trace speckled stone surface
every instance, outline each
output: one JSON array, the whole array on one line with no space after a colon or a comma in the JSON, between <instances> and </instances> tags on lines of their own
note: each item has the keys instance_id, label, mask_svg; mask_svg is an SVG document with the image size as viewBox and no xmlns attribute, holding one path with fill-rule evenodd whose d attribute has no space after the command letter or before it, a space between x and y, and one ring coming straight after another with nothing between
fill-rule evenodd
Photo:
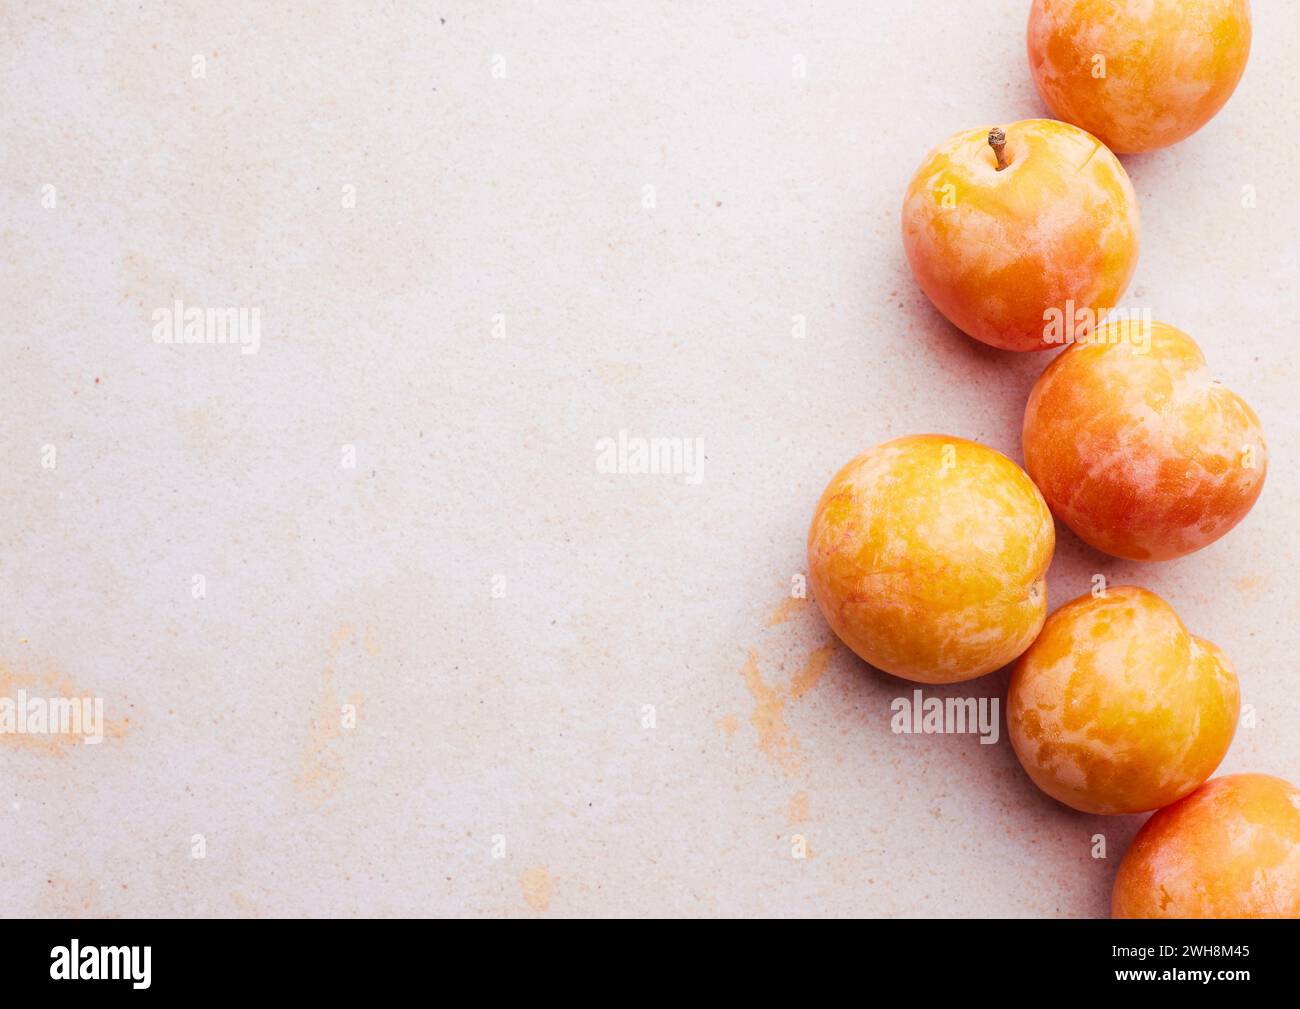
<instances>
[{"instance_id":1,"label":"speckled stone surface","mask_svg":"<svg viewBox=\"0 0 1300 1009\"><path fill-rule=\"evenodd\" d=\"M1018 459L1023 402L1047 359L976 346L935 313L910 277L898 237L900 196L925 151L956 130L1045 114L1025 64L1025 1L931 3L598 4L396 3L364 16L337 5L8 5L0 18L0 278L0 687L104 699L105 740L0 738L0 914L29 915L733 915L1088 916L1105 914L1116 863L1142 818L1076 815L1034 790L1005 739L891 733L891 702L914 687L867 668L835 642L811 602L789 599L814 501L834 470L864 447L910 432L944 432L981 441ZM1210 126L1172 150L1123 159L1141 201L1144 247L1126 303L1186 330L1261 416L1271 452L1268 485L1248 520L1204 552L1156 567L1107 559L1062 530L1048 582L1051 607L1089 590L1093 574L1150 587L1234 660L1256 724L1240 730L1222 769L1300 778L1300 709L1297 705L1297 267L1300 5L1256 2L1254 53L1237 93ZM154 342L155 310L183 305L259 309L259 349ZM633 472L641 439L677 438L676 475ZM1006 672L925 695L1001 697Z\"/></svg>"}]
</instances>

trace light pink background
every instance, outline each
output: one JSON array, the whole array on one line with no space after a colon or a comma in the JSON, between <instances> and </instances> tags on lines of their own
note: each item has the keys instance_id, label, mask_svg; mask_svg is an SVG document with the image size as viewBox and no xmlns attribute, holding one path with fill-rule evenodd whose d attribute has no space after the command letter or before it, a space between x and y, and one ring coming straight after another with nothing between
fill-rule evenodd
<instances>
[{"instance_id":1,"label":"light pink background","mask_svg":"<svg viewBox=\"0 0 1300 1009\"><path fill-rule=\"evenodd\" d=\"M102 695L113 732L99 747L0 739L0 912L6 915L1104 915L1115 864L1142 819L1076 815L1036 792L1003 738L891 735L889 703L913 687L870 670L835 644L812 604L786 603L815 497L836 467L869 444L916 431L978 439L1019 459L1020 412L1045 358L977 347L938 318L910 278L897 236L900 195L926 149L958 129L1044 115L1025 64L1026 1L900 3L523 3L261 4L7 4L0 18L0 407L0 683ZM1049 581L1051 606L1087 591L1092 574L1151 587L1234 659L1257 726L1239 731L1224 767L1300 778L1297 654L1297 267L1300 5L1261 0L1250 67L1233 100L1205 130L1172 150L1124 160L1141 200L1145 243L1127 303L1187 330L1263 418L1272 464L1262 500L1238 530L1197 556L1154 567L1109 560L1062 531ZM260 307L261 352L153 343L150 315L173 302ZM595 441L618 434L704 439L703 480L597 472ZM933 694L1002 694L1005 673Z\"/></svg>"}]
</instances>

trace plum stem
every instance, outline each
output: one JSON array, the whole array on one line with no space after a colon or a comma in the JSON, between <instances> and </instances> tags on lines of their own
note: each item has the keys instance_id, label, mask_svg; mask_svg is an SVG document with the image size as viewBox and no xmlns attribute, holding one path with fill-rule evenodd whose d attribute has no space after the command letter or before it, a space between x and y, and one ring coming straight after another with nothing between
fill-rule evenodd
<instances>
[{"instance_id":1,"label":"plum stem","mask_svg":"<svg viewBox=\"0 0 1300 1009\"><path fill-rule=\"evenodd\" d=\"M995 127L989 131L988 141L997 158L997 170L1000 171L1008 167L1009 163L1004 153L1006 140L1005 132L1001 128Z\"/></svg>"}]
</instances>

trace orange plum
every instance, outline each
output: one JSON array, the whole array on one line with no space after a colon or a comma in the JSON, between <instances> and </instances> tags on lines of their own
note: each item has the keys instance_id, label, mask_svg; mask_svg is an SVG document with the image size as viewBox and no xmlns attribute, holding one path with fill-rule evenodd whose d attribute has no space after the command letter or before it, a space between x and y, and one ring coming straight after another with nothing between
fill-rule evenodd
<instances>
[{"instance_id":1,"label":"orange plum","mask_svg":"<svg viewBox=\"0 0 1300 1009\"><path fill-rule=\"evenodd\" d=\"M833 477L817 505L807 540L810 579L818 605L834 632L863 660L894 675L924 683L951 683L978 677L1009 663L1029 645L1043 624L1046 604L1044 577L1054 550L1054 523L1040 493L1022 470L999 452L965 439L936 435L917 435L886 442L853 459Z\"/></svg>"},{"instance_id":2,"label":"orange plum","mask_svg":"<svg viewBox=\"0 0 1300 1009\"><path fill-rule=\"evenodd\" d=\"M1049 616L1041 633L1016 664L1008 690L1007 723L1012 746L1028 775L1040 789L1064 804L1088 813L1121 814L1152 810L1178 800L1200 786L1219 765L1233 738L1239 707L1239 688L1234 668L1218 647L1189 633L1171 606L1152 592L1135 587L1116 587L1069 602Z\"/></svg>"},{"instance_id":3,"label":"orange plum","mask_svg":"<svg viewBox=\"0 0 1300 1009\"><path fill-rule=\"evenodd\" d=\"M1234 774L1213 779L1182 800L1155 813L1138 832L1119 867L1112 894L1112 915L1118 918L1300 918L1300 789L1278 778L1262 774Z\"/></svg>"},{"instance_id":4,"label":"orange plum","mask_svg":"<svg viewBox=\"0 0 1300 1009\"><path fill-rule=\"evenodd\" d=\"M1252 38L1249 0L1143 0L1139 3L1116 0L1034 0L1029 17L1027 40L1030 66L1038 91L1055 116L1089 131L1117 153L1138 153L1165 147L1189 136L1208 122L1230 98L1245 69Z\"/></svg>"},{"instance_id":5,"label":"orange plum","mask_svg":"<svg viewBox=\"0 0 1300 1009\"><path fill-rule=\"evenodd\" d=\"M902 209L902 235L906 256L919 285L940 312L963 332L991 346L1014 351L1045 350L1054 345L1044 334L1049 312L1073 314L1073 305L1102 318L1126 289L1138 258L1140 223L1135 192L1120 162L1095 138L1070 124L1041 119L1016 122L1002 130L975 129L956 134L929 153L909 185Z\"/></svg>"},{"instance_id":6,"label":"orange plum","mask_svg":"<svg viewBox=\"0 0 1300 1009\"><path fill-rule=\"evenodd\" d=\"M1029 397L1022 430L1026 467L1055 514L1090 546L1132 560L1168 560L1198 550L1224 535L1244 518L1261 493L1267 468L1267 454L1258 417L1240 397L1213 379L1201 350L1188 335L1159 321L1143 324L1132 321L1103 326L1059 355L1040 376Z\"/></svg>"}]
</instances>

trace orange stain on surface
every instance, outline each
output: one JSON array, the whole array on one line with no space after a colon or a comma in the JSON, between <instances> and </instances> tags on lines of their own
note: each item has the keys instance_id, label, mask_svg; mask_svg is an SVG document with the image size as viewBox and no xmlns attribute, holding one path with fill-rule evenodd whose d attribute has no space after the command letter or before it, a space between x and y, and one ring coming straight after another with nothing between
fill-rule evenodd
<instances>
[{"instance_id":1,"label":"orange stain on surface","mask_svg":"<svg viewBox=\"0 0 1300 1009\"><path fill-rule=\"evenodd\" d=\"M820 679L838 648L837 642L832 642L813 651L805 664L792 678L789 695L791 700L798 700L813 688Z\"/></svg>"},{"instance_id":2,"label":"orange stain on surface","mask_svg":"<svg viewBox=\"0 0 1300 1009\"><path fill-rule=\"evenodd\" d=\"M776 609L765 626L771 627L781 624L789 620L806 609L809 601L807 598L787 597Z\"/></svg>"},{"instance_id":3,"label":"orange stain on surface","mask_svg":"<svg viewBox=\"0 0 1300 1009\"><path fill-rule=\"evenodd\" d=\"M301 772L294 778L295 785L318 805L332 798L341 784L344 767L344 736L355 728L359 721L364 699L360 694L351 694L341 703L336 686L335 661L348 644L360 644L368 657L378 656L379 649L368 629L358 633L352 625L342 624L332 634L327 647L330 661L322 673L320 694L303 749Z\"/></svg>"},{"instance_id":4,"label":"orange stain on surface","mask_svg":"<svg viewBox=\"0 0 1300 1009\"><path fill-rule=\"evenodd\" d=\"M544 865L525 870L519 878L524 901L534 911L541 913L547 912L553 897L557 880Z\"/></svg>"},{"instance_id":5,"label":"orange stain on surface","mask_svg":"<svg viewBox=\"0 0 1300 1009\"><path fill-rule=\"evenodd\" d=\"M798 824L807 820L809 813L809 798L806 792L801 791L793 795L790 800L787 812L787 819L790 824Z\"/></svg>"},{"instance_id":6,"label":"orange stain on surface","mask_svg":"<svg viewBox=\"0 0 1300 1009\"><path fill-rule=\"evenodd\" d=\"M738 728L738 720L733 713L728 713L715 721L717 725L728 738L733 737Z\"/></svg>"},{"instance_id":7,"label":"orange stain on surface","mask_svg":"<svg viewBox=\"0 0 1300 1009\"><path fill-rule=\"evenodd\" d=\"M246 918L264 918L265 914L255 903L241 893L233 890L230 895L231 900L237 909L239 916Z\"/></svg>"},{"instance_id":8,"label":"orange stain on surface","mask_svg":"<svg viewBox=\"0 0 1300 1009\"><path fill-rule=\"evenodd\" d=\"M18 691L23 691L29 704L34 698L46 701L59 699L83 702L87 699L96 700L98 695L75 686L68 676L54 671L16 671L0 660L0 700L10 701L16 707L20 699ZM0 731L0 746L15 750L43 753L54 756L64 756L70 748L96 744L86 744L86 733L17 731L16 711L13 731L6 727ZM106 717L107 701L102 701L101 709L103 740L125 738L130 719L113 720ZM83 722L82 729L92 728ZM55 717L54 712L49 711L50 718Z\"/></svg>"},{"instance_id":9,"label":"orange stain on surface","mask_svg":"<svg viewBox=\"0 0 1300 1009\"><path fill-rule=\"evenodd\" d=\"M359 633L354 625L347 623L341 623L331 635L328 647L328 654L331 659L337 658L344 646L350 643L360 643L369 657L377 657L381 652L370 628L363 628Z\"/></svg>"},{"instance_id":10,"label":"orange stain on surface","mask_svg":"<svg viewBox=\"0 0 1300 1009\"><path fill-rule=\"evenodd\" d=\"M70 879L58 877L49 877L39 898L38 917L67 918L90 918L113 917L105 912L102 899L102 887L100 883L89 879Z\"/></svg>"},{"instance_id":11,"label":"orange stain on surface","mask_svg":"<svg viewBox=\"0 0 1300 1009\"><path fill-rule=\"evenodd\" d=\"M786 689L772 687L764 679L758 665L757 653L751 650L741 671L746 686L755 701L750 720L757 734L760 750L788 775L793 775L802 766L798 740L790 730L785 719L785 708L790 701L799 699L813 688L824 672L838 645L833 642L814 651L804 666L795 673Z\"/></svg>"}]
</instances>

